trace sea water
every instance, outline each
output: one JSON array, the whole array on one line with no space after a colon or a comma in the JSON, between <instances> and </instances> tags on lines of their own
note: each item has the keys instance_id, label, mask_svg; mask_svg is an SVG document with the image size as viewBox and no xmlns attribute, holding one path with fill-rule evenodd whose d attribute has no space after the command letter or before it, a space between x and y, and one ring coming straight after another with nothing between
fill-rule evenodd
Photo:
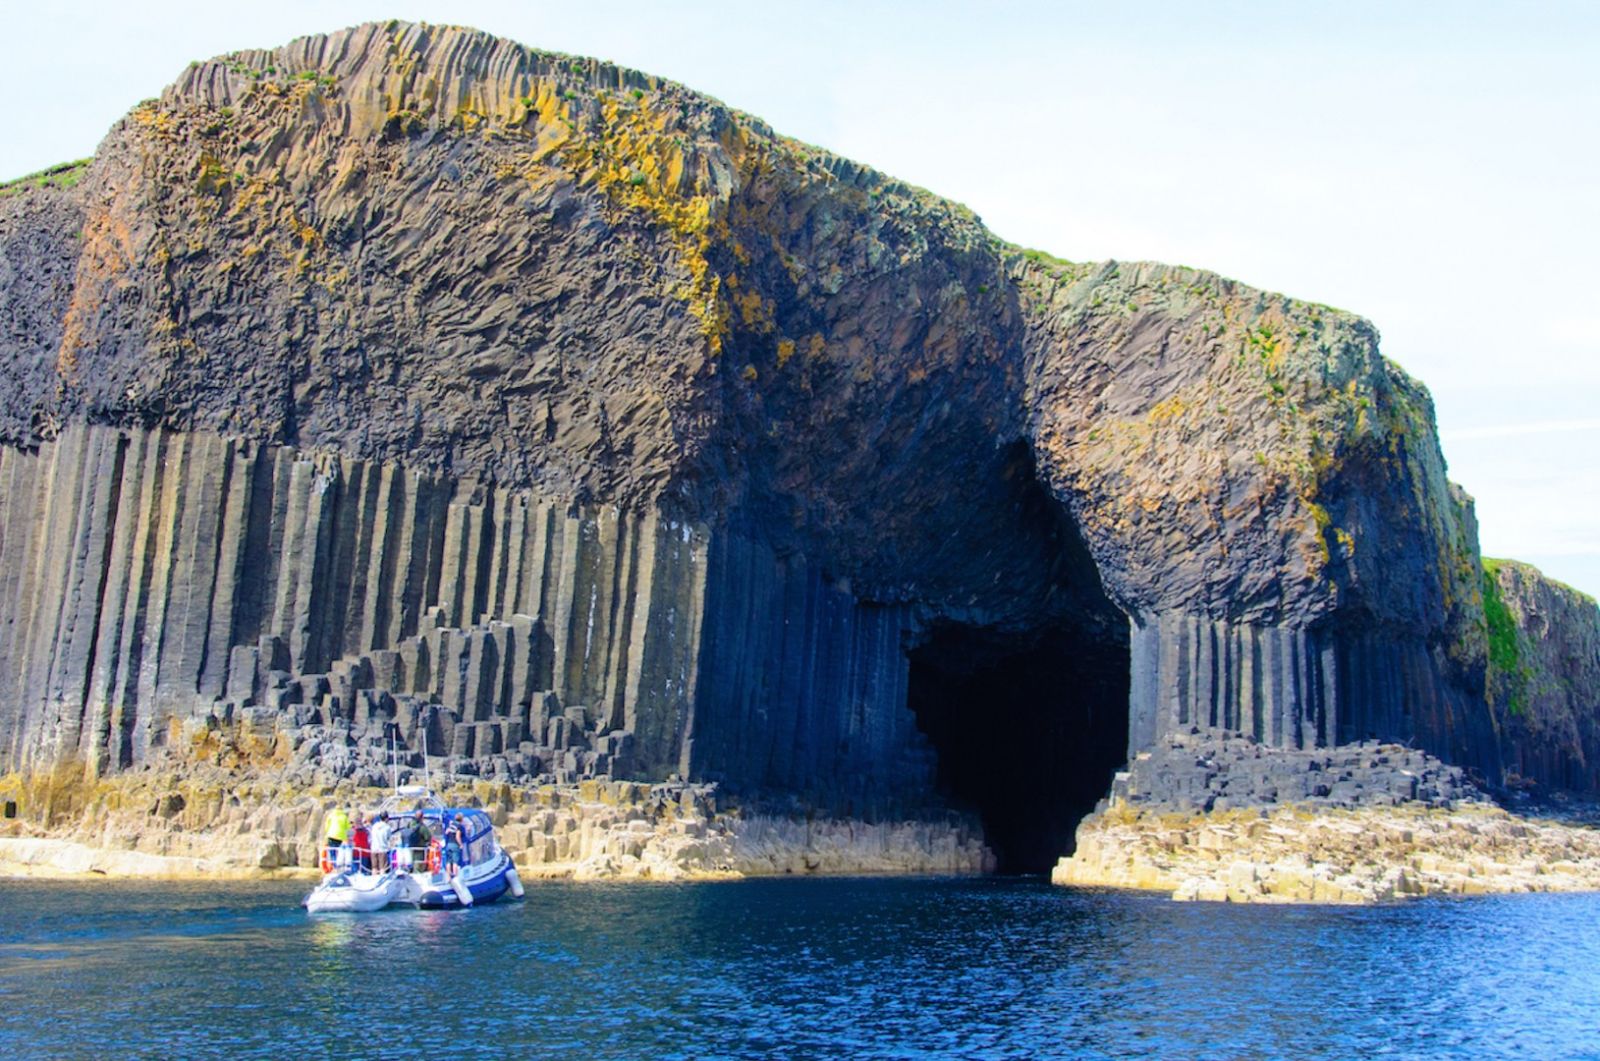
<instances>
[{"instance_id":1,"label":"sea water","mask_svg":"<svg viewBox=\"0 0 1600 1061\"><path fill-rule=\"evenodd\" d=\"M1600 896L1514 896L1357 908L1176 904L1156 896L1066 889L1020 879L775 879L686 885L530 883L526 900L467 911L394 910L364 915L308 915L297 905L306 885L0 882L0 1057L851 1058L1366 1058L1600 1058Z\"/></svg>"}]
</instances>

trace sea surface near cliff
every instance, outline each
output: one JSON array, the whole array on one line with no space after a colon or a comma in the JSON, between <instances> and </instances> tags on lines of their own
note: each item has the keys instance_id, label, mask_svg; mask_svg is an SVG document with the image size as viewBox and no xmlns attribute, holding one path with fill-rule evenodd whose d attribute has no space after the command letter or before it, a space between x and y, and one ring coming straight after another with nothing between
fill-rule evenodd
<instances>
[{"instance_id":1,"label":"sea surface near cliff","mask_svg":"<svg viewBox=\"0 0 1600 1061\"><path fill-rule=\"evenodd\" d=\"M777 879L635 886L535 882L526 901L464 913L399 911L363 916L309 916L297 907L302 883L159 884L0 881L0 1055L11 1057L680 1057L1571 1057L1600 1055L1592 1002L1600 995L1600 896L1513 896L1352 908L1176 904L1139 894L1056 888L1032 879Z\"/></svg>"}]
</instances>

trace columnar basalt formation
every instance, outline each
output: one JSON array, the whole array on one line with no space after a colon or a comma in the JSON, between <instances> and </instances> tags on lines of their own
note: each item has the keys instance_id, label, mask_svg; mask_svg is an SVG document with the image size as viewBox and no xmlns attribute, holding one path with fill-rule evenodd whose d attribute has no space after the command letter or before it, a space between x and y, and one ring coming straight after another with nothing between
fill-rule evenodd
<instances>
[{"instance_id":1,"label":"columnar basalt formation","mask_svg":"<svg viewBox=\"0 0 1600 1061\"><path fill-rule=\"evenodd\" d=\"M645 774L679 769L696 655L705 531L603 505L584 512L508 491L346 458L309 458L289 449L193 433L72 425L34 454L0 450L0 489L6 515L0 546L9 610L0 647L5 702L4 748L11 763L28 768L80 757L98 772L138 762L196 713L264 708L302 723L397 721L411 747L479 758L531 745L551 767L607 771L614 756ZM395 698L438 704L427 743Z\"/></svg>"},{"instance_id":2,"label":"columnar basalt formation","mask_svg":"<svg viewBox=\"0 0 1600 1061\"><path fill-rule=\"evenodd\" d=\"M683 87L602 63L539 52L468 30L389 22L198 63L116 126L77 180L9 186L0 197L0 578L14 607L0 620L0 748L14 769L78 759L101 771L137 763L186 719L266 712L296 724L400 725L408 748L517 761L558 776L682 777L844 814L913 813L954 799L1024 850L1060 842L1127 755L1192 731L1300 750L1370 739L1410 740L1496 783L1505 749L1487 694L1488 642L1471 502L1447 482L1426 392L1380 355L1376 332L1362 319L1181 267L1065 262L998 242L966 209L801 143ZM1005 773L1043 779L1032 788L991 783Z\"/></svg>"},{"instance_id":3,"label":"columnar basalt formation","mask_svg":"<svg viewBox=\"0 0 1600 1061\"><path fill-rule=\"evenodd\" d=\"M1594 599L1544 576L1528 565L1507 561L1486 561L1484 574L1490 648L1490 691L1503 741L1508 784L1538 793L1559 792L1590 794L1600 790L1600 712L1596 712L1596 689L1600 687L1600 611Z\"/></svg>"}]
</instances>

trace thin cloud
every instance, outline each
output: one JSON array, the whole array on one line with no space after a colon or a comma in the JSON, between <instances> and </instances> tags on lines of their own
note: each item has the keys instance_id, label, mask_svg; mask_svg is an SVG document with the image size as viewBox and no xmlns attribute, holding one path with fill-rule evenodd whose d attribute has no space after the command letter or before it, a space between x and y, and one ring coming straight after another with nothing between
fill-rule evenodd
<instances>
[{"instance_id":1,"label":"thin cloud","mask_svg":"<svg viewBox=\"0 0 1600 1061\"><path fill-rule=\"evenodd\" d=\"M1544 434L1592 431L1600 430L1600 418L1542 421L1461 429L1440 430L1440 437L1443 441L1509 437Z\"/></svg>"}]
</instances>

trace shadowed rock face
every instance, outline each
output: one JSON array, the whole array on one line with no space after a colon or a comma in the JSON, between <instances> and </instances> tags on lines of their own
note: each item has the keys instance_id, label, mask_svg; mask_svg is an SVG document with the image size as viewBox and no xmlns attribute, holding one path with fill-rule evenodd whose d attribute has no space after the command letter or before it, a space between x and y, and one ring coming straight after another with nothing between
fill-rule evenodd
<instances>
[{"instance_id":1,"label":"shadowed rock face","mask_svg":"<svg viewBox=\"0 0 1600 1061\"><path fill-rule=\"evenodd\" d=\"M662 80L461 30L390 22L199 63L114 128L76 188L16 190L0 198L0 430L8 449L0 563L31 604L10 617L0 660L16 674L0 728L12 764L72 756L115 764L103 734L125 731L161 744L173 718L274 706L366 726L439 702L439 737L465 758L521 756L554 773L687 774L871 814L951 796L949 762L907 701L913 656L941 630L967 630L954 652L1012 637L1020 654L1063 629L1085 675L1126 674L1128 747L1196 727L1298 748L1375 736L1413 740L1494 777L1500 750L1484 697L1485 643L1471 503L1447 483L1426 392L1378 354L1376 331L1359 318L1187 269L1145 264L1078 265L1001 244L964 208L774 133L757 120ZM403 681L388 658L435 629L498 646L454 657L455 693L413 658ZM537 620L552 657L543 680L501 669L517 650L502 629L520 615ZM974 683L937 717L992 726L1004 710ZM182 474L126 455L164 452L182 437ZM234 587L269 552L272 579L249 596ZM94 670L137 674L107 701ZM185 649L164 632L181 597Z\"/></svg>"},{"instance_id":2,"label":"shadowed rock face","mask_svg":"<svg viewBox=\"0 0 1600 1061\"><path fill-rule=\"evenodd\" d=\"M1545 577L1529 565L1505 561L1486 561L1484 577L1491 651L1489 688L1504 745L1508 782L1538 794L1554 791L1592 793L1600 789L1600 712L1596 711L1596 690L1600 688L1600 612L1594 599Z\"/></svg>"}]
</instances>

